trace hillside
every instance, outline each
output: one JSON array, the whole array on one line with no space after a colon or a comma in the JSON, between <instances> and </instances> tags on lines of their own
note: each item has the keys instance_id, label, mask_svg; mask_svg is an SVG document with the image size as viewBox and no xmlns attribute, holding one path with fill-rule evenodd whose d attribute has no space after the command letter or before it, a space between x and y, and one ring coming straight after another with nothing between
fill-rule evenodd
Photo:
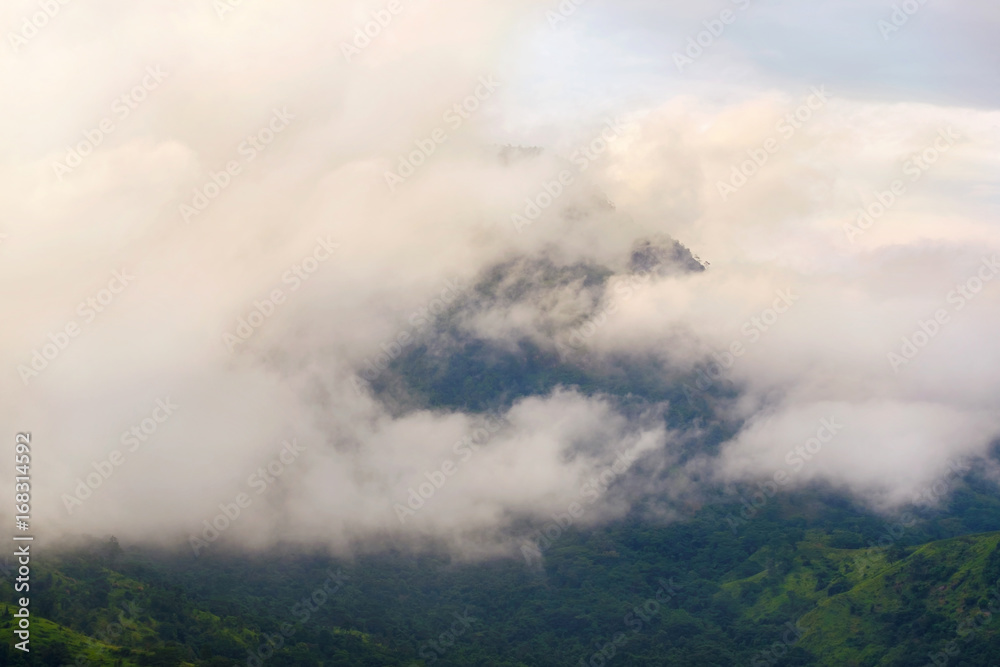
<instances>
[{"instance_id":1,"label":"hillside","mask_svg":"<svg viewBox=\"0 0 1000 667\"><path fill-rule=\"evenodd\" d=\"M629 665L925 665L938 655L938 664L987 666L1000 649L1000 630L983 611L1000 603L1000 533L994 531L914 544L949 525L949 519L923 519L890 544L871 548L845 548L866 542L885 525L853 508L836 507L835 498L813 495L808 517L794 514L810 504L805 496L776 503L735 534L718 508L705 508L690 520L661 527L635 522L589 531L569 531L546 551L541 569L514 558L466 564L435 555L380 554L342 563L320 555L267 554L250 557L221 554L201 558L118 547L116 542L96 543L38 563L32 660L7 652L3 664L214 665L254 664L267 637L286 632L282 647L262 662L271 665L468 665L525 666L599 664ZM11 620L0 611L4 650L10 646ZM3 583L3 601L13 599L9 581Z\"/></svg>"}]
</instances>

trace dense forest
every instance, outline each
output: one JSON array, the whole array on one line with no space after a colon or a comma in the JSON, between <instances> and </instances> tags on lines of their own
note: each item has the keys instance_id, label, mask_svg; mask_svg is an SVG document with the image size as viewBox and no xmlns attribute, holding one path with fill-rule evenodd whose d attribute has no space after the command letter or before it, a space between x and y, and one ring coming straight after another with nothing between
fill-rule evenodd
<instances>
[{"instance_id":1,"label":"dense forest","mask_svg":"<svg viewBox=\"0 0 1000 667\"><path fill-rule=\"evenodd\" d=\"M816 491L776 498L735 529L728 520L740 507L721 505L703 508L693 519L662 526L634 520L590 531L566 530L534 565L519 557L461 563L445 556L384 553L340 561L321 555L275 551L250 557L221 551L200 557L120 545L113 537L42 559L34 569L32 655L12 650L12 607L0 610L0 663L11 665L386 665L598 666L603 665L993 665L1000 652L1000 625L993 620L1000 607L1000 532L976 532L1000 524L1000 503L984 481L971 474L958 484L948 507L895 524L866 512L834 494ZM4 602L14 601L10 570L2 586Z\"/></svg>"}]
</instances>

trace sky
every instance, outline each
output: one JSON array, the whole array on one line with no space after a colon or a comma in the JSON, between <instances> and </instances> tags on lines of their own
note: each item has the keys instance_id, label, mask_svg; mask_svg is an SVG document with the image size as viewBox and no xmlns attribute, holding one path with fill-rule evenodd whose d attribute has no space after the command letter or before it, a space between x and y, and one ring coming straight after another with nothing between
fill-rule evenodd
<instances>
[{"instance_id":1,"label":"sky","mask_svg":"<svg viewBox=\"0 0 1000 667\"><path fill-rule=\"evenodd\" d=\"M348 550L442 545L466 556L510 551L511 536L581 506L580 524L615 520L643 497L676 504L701 497L703 484L780 482L786 489L823 481L882 512L896 511L966 460L997 476L983 457L1000 436L998 161L997 5L984 2L582 2L463 0L271 4L242 0L13 2L4 5L0 81L6 94L0 143L0 306L7 320L0 332L0 414L7 433L32 432L33 529L56 538L84 533L205 550L218 544L266 547L280 541ZM709 366L741 390L721 411L743 427L716 453L681 460L699 428L668 430L657 413L628 415L610 398L562 387L491 415L400 407L379 396L364 379L371 363L433 333L432 315L464 299L490 269L504 263L534 287L519 296L476 304L459 321L463 329L503 348L526 338L556 351L587 323L586 353L596 363L621 355L653 356L680 372ZM637 241L678 239L710 267L635 280L626 260ZM541 258L562 267L583 263L605 268L613 278L600 291L580 281L548 286L536 272ZM541 148L505 162L496 158L503 145ZM13 469L0 478L1 493L13 493Z\"/></svg>"}]
</instances>

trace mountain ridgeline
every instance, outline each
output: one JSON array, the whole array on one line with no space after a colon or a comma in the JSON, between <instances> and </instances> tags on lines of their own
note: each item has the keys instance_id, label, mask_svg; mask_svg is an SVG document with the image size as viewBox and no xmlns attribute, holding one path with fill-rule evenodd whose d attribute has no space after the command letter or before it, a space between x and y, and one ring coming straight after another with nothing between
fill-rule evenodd
<instances>
[{"instance_id":1,"label":"mountain ridgeline","mask_svg":"<svg viewBox=\"0 0 1000 667\"><path fill-rule=\"evenodd\" d=\"M894 518L877 514L841 491L820 485L777 492L757 501L755 486L703 483L700 494L670 503L648 485L623 519L606 525L565 527L534 555L514 547L509 556L473 561L459 559L443 549L362 551L349 560L291 545L248 554L223 543L197 558L189 550L165 551L104 536L57 549L40 547L31 582L32 653L14 650L14 563L4 560L0 596L0 665L364 667L458 666L507 667L785 666L986 667L998 664L1000 644L1000 494L982 465L953 474L938 507L912 507ZM608 400L625 415L655 415L669 429L697 434L681 441L673 467L714 452L742 427L725 407L740 396L740 386L724 381L691 393L694 372L676 370L659 358L627 354L593 355L573 337L607 310L611 283L706 270L704 265L679 243L661 239L639 242L617 268L582 263L564 266L544 258L517 258L492 268L440 315L423 337L370 383L374 396L397 414L423 408L484 413L506 409L523 397L546 395L561 387ZM567 320L540 316L536 327L501 338L485 336L474 324L484 311L524 304L536 306L561 289L586 306ZM671 471L652 468L641 473L661 483Z\"/></svg>"}]
</instances>

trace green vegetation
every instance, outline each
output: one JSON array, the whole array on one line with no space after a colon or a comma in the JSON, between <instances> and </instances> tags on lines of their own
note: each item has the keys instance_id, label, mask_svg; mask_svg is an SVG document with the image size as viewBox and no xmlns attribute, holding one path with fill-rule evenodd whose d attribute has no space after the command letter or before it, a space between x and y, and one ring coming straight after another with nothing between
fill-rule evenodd
<instances>
[{"instance_id":1,"label":"green vegetation","mask_svg":"<svg viewBox=\"0 0 1000 667\"><path fill-rule=\"evenodd\" d=\"M735 532L725 520L728 507L707 506L686 520L663 526L635 519L596 530L567 531L545 553L541 568L517 558L465 564L440 555L380 554L342 563L321 555L274 553L249 557L221 553L201 556L109 547L99 543L38 561L32 578L32 656L11 649L13 620L0 605L0 665L243 665L284 628L283 646L262 663L276 667L308 665L485 665L511 667L600 664L603 650L607 665L926 665L935 656L952 666L992 665L1000 651L1000 625L982 611L1000 607L1000 532L974 534L917 544L923 537L963 525L952 516L920 519L883 548L842 548L843 543L869 544L887 531L885 522L841 501L815 493L777 498ZM343 585L326 595L316 594L339 572ZM10 580L3 582L1 600L14 601ZM971 502L976 494L965 486L955 502Z\"/></svg>"}]
</instances>

